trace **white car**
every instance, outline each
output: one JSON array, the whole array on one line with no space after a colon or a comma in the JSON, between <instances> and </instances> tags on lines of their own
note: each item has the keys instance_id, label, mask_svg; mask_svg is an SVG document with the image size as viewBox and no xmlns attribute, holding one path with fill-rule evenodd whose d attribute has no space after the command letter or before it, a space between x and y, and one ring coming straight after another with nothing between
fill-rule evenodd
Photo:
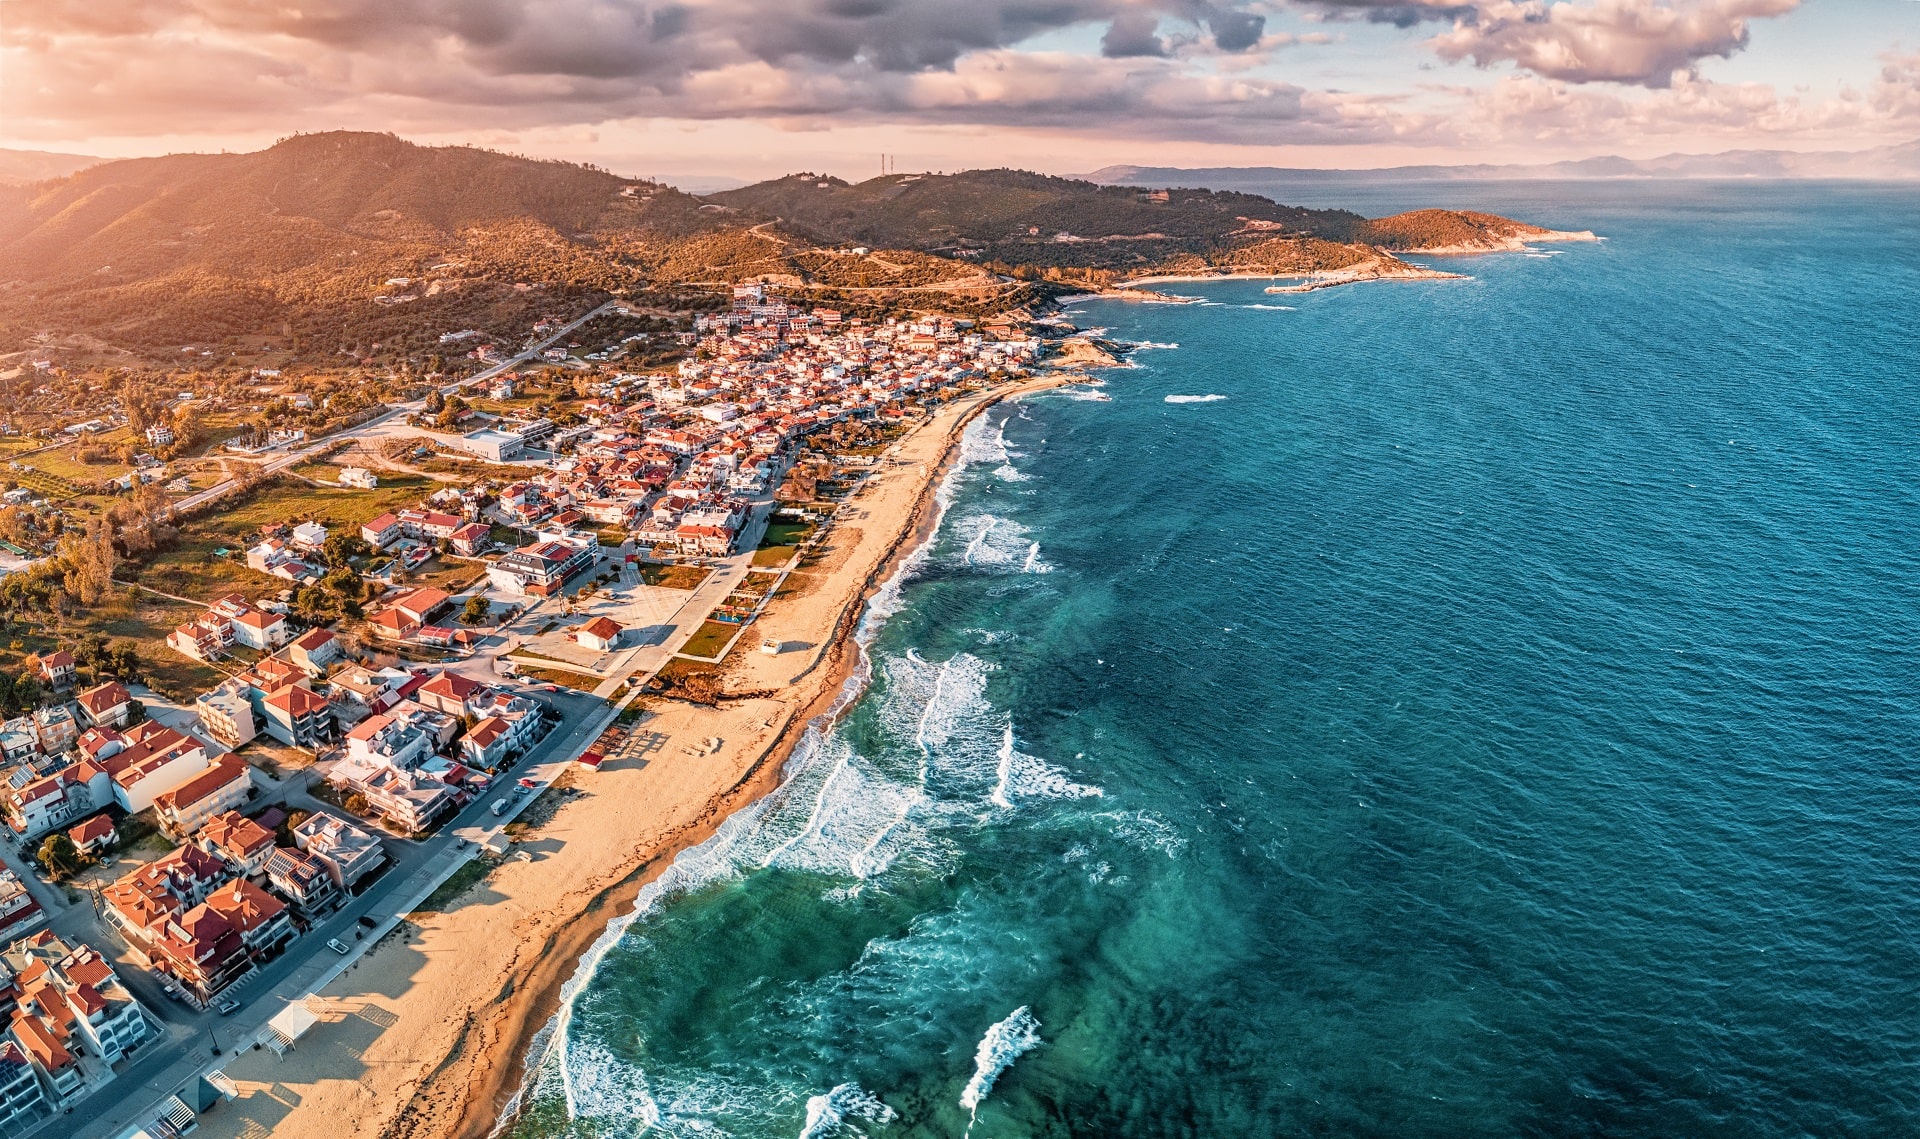
<instances>
[{"instance_id":1,"label":"white car","mask_svg":"<svg viewBox=\"0 0 1920 1139\"><path fill-rule=\"evenodd\" d=\"M341 955L347 955L350 951L350 947L338 939L329 939L326 944L328 948Z\"/></svg>"}]
</instances>

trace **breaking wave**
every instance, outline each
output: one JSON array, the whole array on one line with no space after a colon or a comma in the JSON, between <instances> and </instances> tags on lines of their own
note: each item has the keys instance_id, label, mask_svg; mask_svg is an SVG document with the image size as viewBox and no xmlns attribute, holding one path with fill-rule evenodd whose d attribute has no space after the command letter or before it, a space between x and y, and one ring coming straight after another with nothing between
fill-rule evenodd
<instances>
[{"instance_id":1,"label":"breaking wave","mask_svg":"<svg viewBox=\"0 0 1920 1139\"><path fill-rule=\"evenodd\" d=\"M1000 1076L1020 1057L1042 1043L1039 1023L1026 1006L1022 1006L986 1031L976 1050L974 1072L961 1094L959 1104L970 1112L970 1118L977 1118L978 1109Z\"/></svg>"},{"instance_id":2,"label":"breaking wave","mask_svg":"<svg viewBox=\"0 0 1920 1139\"><path fill-rule=\"evenodd\" d=\"M826 1139L842 1132L849 1117L884 1124L896 1118L894 1110L854 1082L839 1084L827 1093L811 1097L806 1104L806 1119L799 1139Z\"/></svg>"},{"instance_id":3,"label":"breaking wave","mask_svg":"<svg viewBox=\"0 0 1920 1139\"><path fill-rule=\"evenodd\" d=\"M1054 567L1041 559L1039 543L1031 539L1029 527L990 513L981 512L962 519L956 524L956 538L964 538L965 543L956 556L958 564L974 569L1026 573L1049 573Z\"/></svg>"},{"instance_id":4,"label":"breaking wave","mask_svg":"<svg viewBox=\"0 0 1920 1139\"><path fill-rule=\"evenodd\" d=\"M1184 394L1172 394L1164 397L1164 402L1173 404L1200 403L1214 402L1228 399L1228 396L1220 394L1206 394L1202 395Z\"/></svg>"}]
</instances>

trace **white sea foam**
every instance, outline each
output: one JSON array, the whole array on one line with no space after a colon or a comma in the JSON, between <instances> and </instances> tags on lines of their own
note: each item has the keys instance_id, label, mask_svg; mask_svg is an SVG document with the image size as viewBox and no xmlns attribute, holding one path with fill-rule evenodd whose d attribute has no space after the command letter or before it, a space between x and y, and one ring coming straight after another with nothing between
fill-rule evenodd
<instances>
[{"instance_id":1,"label":"white sea foam","mask_svg":"<svg viewBox=\"0 0 1920 1139\"><path fill-rule=\"evenodd\" d=\"M1024 474L1009 463L1003 463L994 469L993 474L1002 481L1011 482L1021 482L1028 481L1031 476Z\"/></svg>"},{"instance_id":2,"label":"white sea foam","mask_svg":"<svg viewBox=\"0 0 1920 1139\"><path fill-rule=\"evenodd\" d=\"M1158 816L1145 811L1116 811L1100 813L1094 817L1111 823L1114 835L1142 850L1157 850L1171 858L1178 858L1187 847L1188 841L1174 826Z\"/></svg>"},{"instance_id":3,"label":"white sea foam","mask_svg":"<svg viewBox=\"0 0 1920 1139\"><path fill-rule=\"evenodd\" d=\"M1171 350L1180 348L1179 343L1169 342L1165 343L1149 341L1123 341L1120 342L1136 350Z\"/></svg>"},{"instance_id":4,"label":"white sea foam","mask_svg":"<svg viewBox=\"0 0 1920 1139\"><path fill-rule=\"evenodd\" d=\"M976 1050L974 1073L963 1090L959 1102L975 1119L980 1105L991 1091L996 1081L1018 1058L1042 1043L1039 1023L1027 1006L1022 1006L986 1031Z\"/></svg>"},{"instance_id":5,"label":"white sea foam","mask_svg":"<svg viewBox=\"0 0 1920 1139\"><path fill-rule=\"evenodd\" d=\"M1247 309L1275 311L1297 311L1295 306L1258 303L1250 303L1239 307Z\"/></svg>"},{"instance_id":6,"label":"white sea foam","mask_svg":"<svg viewBox=\"0 0 1920 1139\"><path fill-rule=\"evenodd\" d=\"M882 1124L890 1123L896 1116L894 1110L854 1082L839 1084L825 1094L812 1096L807 1102L805 1123L799 1139L827 1139L842 1132L849 1118L858 1118Z\"/></svg>"},{"instance_id":7,"label":"white sea foam","mask_svg":"<svg viewBox=\"0 0 1920 1139\"><path fill-rule=\"evenodd\" d=\"M1073 782L1061 770L1036 757L1016 750L1012 719L1008 716L997 755L996 782L988 800L1002 809L1012 809L1019 798L1065 799L1100 797L1104 793L1099 787Z\"/></svg>"},{"instance_id":8,"label":"white sea foam","mask_svg":"<svg viewBox=\"0 0 1920 1139\"><path fill-rule=\"evenodd\" d=\"M1049 573L1054 568L1041 558L1039 544L1030 538L1030 529L1020 523L982 511L959 520L955 529L968 539L958 558L959 564L978 569L1033 573Z\"/></svg>"},{"instance_id":9,"label":"white sea foam","mask_svg":"<svg viewBox=\"0 0 1920 1139\"><path fill-rule=\"evenodd\" d=\"M1225 400L1230 397L1220 394L1206 394L1202 395L1184 394L1171 394L1164 397L1164 402L1176 404L1213 402Z\"/></svg>"},{"instance_id":10,"label":"white sea foam","mask_svg":"<svg viewBox=\"0 0 1920 1139\"><path fill-rule=\"evenodd\" d=\"M938 782L964 813L976 810L994 783L993 735L982 722L993 715L984 693L987 664L964 653L936 667L912 655L889 666L890 693L880 714L883 720L912 716L916 726L894 738L914 738L923 756L919 778L882 769L829 729L868 686L874 667L867 648L903 602L903 587L926 563L934 544L929 540L912 549L869 601L855 630L856 666L831 709L808 725L782 769L782 780L772 793L727 817L708 840L681 852L659 877L642 888L631 911L609 923L562 988L560 1009L529 1048L526 1080L496 1125L496 1135L510 1125L529 1097L562 1097L570 1117L631 1123L636 1131L661 1125L662 1113L643 1072L587 1038L576 1039L571 1031L580 1001L607 955L633 925L668 898L741 874L749 868L780 864L868 878L884 872L904 853L937 854L916 814L929 809L928 784ZM1007 461L1003 427L981 415L963 434L958 460L936 490L933 532L938 532L964 470L977 463ZM974 553L990 560L1003 554L998 542L1020 540L1025 528L1002 521ZM1028 570L1042 572L1033 543L1021 540L1018 552ZM697 1130L705 1121L687 1120Z\"/></svg>"}]
</instances>

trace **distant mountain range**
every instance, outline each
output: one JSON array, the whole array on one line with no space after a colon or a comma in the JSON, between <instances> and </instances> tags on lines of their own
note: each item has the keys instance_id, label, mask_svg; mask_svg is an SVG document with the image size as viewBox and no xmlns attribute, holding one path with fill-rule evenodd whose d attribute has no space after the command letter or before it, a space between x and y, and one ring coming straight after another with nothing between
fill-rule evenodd
<instances>
[{"instance_id":1,"label":"distant mountain range","mask_svg":"<svg viewBox=\"0 0 1920 1139\"><path fill-rule=\"evenodd\" d=\"M1367 169L1314 169L1263 167L1185 168L1112 165L1082 176L1088 181L1121 186L1203 186L1222 190L1271 188L1276 184L1298 184L1489 180L1701 179L1920 179L1920 142L1849 152L1797 152L1770 150L1737 150L1708 155L1674 154L1642 161L1615 156L1533 165L1430 165Z\"/></svg>"},{"instance_id":2,"label":"distant mountain range","mask_svg":"<svg viewBox=\"0 0 1920 1139\"><path fill-rule=\"evenodd\" d=\"M21 185L65 176L105 161L96 157L39 151L0 149L0 185Z\"/></svg>"},{"instance_id":3,"label":"distant mountain range","mask_svg":"<svg viewBox=\"0 0 1920 1139\"><path fill-rule=\"evenodd\" d=\"M336 353L366 343L416 359L437 351L439 334L454 329L521 329L535 317L610 295L669 310L708 304L730 282L765 280L804 300L872 313L916 306L977 315L1040 302L1052 293L1164 273L1403 271L1393 252L1511 248L1545 232L1490 215L1428 210L1371 220L1348 210L1289 207L1257 194L1211 189L1135 189L1006 169L876 177L857 183L805 173L702 196L572 163L523 159L471 147L422 147L385 134L340 132L294 136L258 153L188 154L102 162L57 155L81 170L0 189L0 355L44 335L162 358L189 345Z\"/></svg>"}]
</instances>

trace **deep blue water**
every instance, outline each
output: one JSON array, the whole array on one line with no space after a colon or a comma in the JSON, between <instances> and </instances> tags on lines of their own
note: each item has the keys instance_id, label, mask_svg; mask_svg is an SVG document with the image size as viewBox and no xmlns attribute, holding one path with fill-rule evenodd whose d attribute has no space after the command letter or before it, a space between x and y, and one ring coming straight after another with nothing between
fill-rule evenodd
<instances>
[{"instance_id":1,"label":"deep blue water","mask_svg":"<svg viewBox=\"0 0 1920 1139\"><path fill-rule=\"evenodd\" d=\"M1472 279L1269 296L1255 283L1179 286L1208 305L1082 304L1076 319L1149 347L1104 383L1002 406L974 429L940 537L876 628L874 685L836 732L805 747L788 788L683 861L682 892L649 909L603 959L535 1087L519 1135L669 1134L975 1136L1888 1136L1920 1133L1920 390L1920 192L1869 185L1448 186L1447 202L1605 234L1604 244L1448 261Z\"/></svg>"}]
</instances>

